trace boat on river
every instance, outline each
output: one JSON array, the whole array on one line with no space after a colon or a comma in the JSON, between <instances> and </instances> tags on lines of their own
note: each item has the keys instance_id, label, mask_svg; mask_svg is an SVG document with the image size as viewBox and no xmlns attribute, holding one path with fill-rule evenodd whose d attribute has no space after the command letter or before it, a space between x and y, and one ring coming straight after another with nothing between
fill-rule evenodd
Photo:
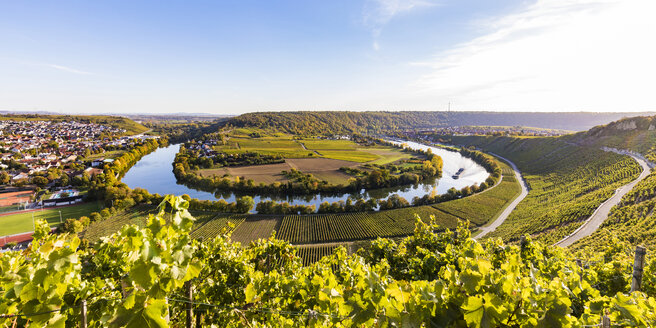
<instances>
[{"instance_id":1,"label":"boat on river","mask_svg":"<svg viewBox=\"0 0 656 328\"><path fill-rule=\"evenodd\" d=\"M464 168L461 168L451 177L456 180L459 179L460 176L464 170Z\"/></svg>"}]
</instances>

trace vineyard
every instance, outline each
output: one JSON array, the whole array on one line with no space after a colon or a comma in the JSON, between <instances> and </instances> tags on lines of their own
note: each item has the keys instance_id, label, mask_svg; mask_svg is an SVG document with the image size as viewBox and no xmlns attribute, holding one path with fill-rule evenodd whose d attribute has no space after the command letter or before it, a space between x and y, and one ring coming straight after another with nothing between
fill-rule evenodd
<instances>
[{"instance_id":1,"label":"vineyard","mask_svg":"<svg viewBox=\"0 0 656 328\"><path fill-rule=\"evenodd\" d=\"M470 144L501 155L510 159L518 166L529 186L529 194L516 208L504 223L488 236L501 237L505 240L517 240L521 235L528 234L546 243L553 243L568 235L581 225L595 210L598 206L611 196L617 188L636 178L641 170L639 165L629 157L603 151L596 148L577 146L556 138L469 137L452 137L455 144Z\"/></svg>"},{"instance_id":2,"label":"vineyard","mask_svg":"<svg viewBox=\"0 0 656 328\"><path fill-rule=\"evenodd\" d=\"M190 235L194 238L209 239L214 238L218 233L234 231L234 227L244 222L246 215L222 214L202 213L199 219L198 213L191 212L197 219Z\"/></svg>"},{"instance_id":3,"label":"vineyard","mask_svg":"<svg viewBox=\"0 0 656 328\"><path fill-rule=\"evenodd\" d=\"M631 245L641 244L650 247L656 247L656 220L654 220L654 209L656 206L656 171L652 171L652 173L639 183L628 193L622 198L621 202L612 209L607 220L602 225L595 233L573 245L574 249L592 248L620 243L625 243ZM652 149L646 156L653 158L656 153L656 149Z\"/></svg>"},{"instance_id":4,"label":"vineyard","mask_svg":"<svg viewBox=\"0 0 656 328\"><path fill-rule=\"evenodd\" d=\"M437 226L417 220L413 234L401 240L377 239L366 249L350 256L343 247L323 246L297 247L278 239L258 240L245 247L231 242L229 234L220 234L216 238L199 241L189 235L194 228L194 218L185 210L187 203L182 198L167 197L156 215L151 217L143 228L134 225L121 227L120 231L87 246L73 234L49 234L47 223L39 220L32 245L25 250L0 253L0 327L74 327L184 327L186 321L201 327L217 326L222 327L373 327L598 327L602 320L618 327L651 327L656 325L656 281L655 277L656 261L647 257L642 281L636 280L631 250L616 244L576 256L558 247L546 246L528 238L519 245L506 245L502 241L489 239L482 243L470 238L469 229L465 224L444 233L436 233ZM305 266L299 254L307 258Z\"/></svg>"},{"instance_id":5,"label":"vineyard","mask_svg":"<svg viewBox=\"0 0 656 328\"><path fill-rule=\"evenodd\" d=\"M320 246L302 246L298 247L297 252L297 256L301 259L304 266L307 266L319 261L322 258L331 255L338 246L336 245L322 245Z\"/></svg>"},{"instance_id":6,"label":"vineyard","mask_svg":"<svg viewBox=\"0 0 656 328\"><path fill-rule=\"evenodd\" d=\"M191 211L197 220L191 233L192 237L207 239L215 237L231 224L232 240L246 244L261 238L268 238L277 230L276 237L297 244L323 243L373 239L379 237L391 237L406 236L413 233L415 214L427 221L432 216L437 224L444 228L454 228L459 221L468 220L475 226L484 224L495 218L519 193L520 187L514 176L513 171L505 163L500 163L503 173L503 179L498 185L486 191L463 198L428 206L420 206L373 212L341 213L335 214L287 215L237 215L206 211ZM115 215L102 221L92 223L82 235L92 242L117 231L125 224L145 225L145 216L154 210L154 206L142 205Z\"/></svg>"},{"instance_id":7,"label":"vineyard","mask_svg":"<svg viewBox=\"0 0 656 328\"><path fill-rule=\"evenodd\" d=\"M311 215L307 216L293 215L285 216L282 221L278 237L294 244L318 243L364 239L405 235L411 232L414 226L414 218L410 218L399 220L389 215L387 211L375 212Z\"/></svg>"},{"instance_id":8,"label":"vineyard","mask_svg":"<svg viewBox=\"0 0 656 328\"><path fill-rule=\"evenodd\" d=\"M120 230L120 228L127 224L134 224L140 227L145 227L147 216L156 212L156 207L149 205L138 205L129 210L124 211L106 219L94 222L89 225L85 231L80 234L80 237L88 240L93 243L97 241L101 238L112 234Z\"/></svg>"},{"instance_id":9,"label":"vineyard","mask_svg":"<svg viewBox=\"0 0 656 328\"><path fill-rule=\"evenodd\" d=\"M261 216L251 215L247 219L237 226L232 235L232 240L240 242L243 244L247 244L253 241L263 238L265 239L270 237L274 231L278 229L280 222L280 216Z\"/></svg>"}]
</instances>

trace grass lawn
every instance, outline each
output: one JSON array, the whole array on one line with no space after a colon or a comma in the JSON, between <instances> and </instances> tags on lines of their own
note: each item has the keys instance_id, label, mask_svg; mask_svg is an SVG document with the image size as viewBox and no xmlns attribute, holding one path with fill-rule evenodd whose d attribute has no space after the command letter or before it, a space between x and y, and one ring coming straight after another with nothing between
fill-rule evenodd
<instances>
[{"instance_id":1,"label":"grass lawn","mask_svg":"<svg viewBox=\"0 0 656 328\"><path fill-rule=\"evenodd\" d=\"M61 215L64 222L67 218L78 218L82 216L87 216L92 212L100 211L102 208L100 204L95 202L91 202L62 208L38 210L33 212L23 212L4 216L0 216L0 236L9 235L33 231L32 215L34 215L34 219L46 219L51 226L52 227L59 225L60 221L59 211L61 211Z\"/></svg>"},{"instance_id":2,"label":"grass lawn","mask_svg":"<svg viewBox=\"0 0 656 328\"><path fill-rule=\"evenodd\" d=\"M237 138L229 140L238 143L241 149L254 149L258 150L265 149L298 150L303 150L302 146L297 142L291 139L277 138Z\"/></svg>"},{"instance_id":3,"label":"grass lawn","mask_svg":"<svg viewBox=\"0 0 656 328\"><path fill-rule=\"evenodd\" d=\"M371 148L357 149L359 150L371 153L381 157L380 158L371 162L371 164L376 164L383 165L395 162L402 159L409 159L413 157L413 155L408 153L403 152L397 148L393 148L389 147L390 148Z\"/></svg>"},{"instance_id":4,"label":"grass lawn","mask_svg":"<svg viewBox=\"0 0 656 328\"><path fill-rule=\"evenodd\" d=\"M333 171L317 172L312 173L316 178L327 181L328 183L337 185L342 184L347 185L350 178L354 177L343 172L338 170Z\"/></svg>"},{"instance_id":5,"label":"grass lawn","mask_svg":"<svg viewBox=\"0 0 656 328\"><path fill-rule=\"evenodd\" d=\"M9 206L4 206L0 207L0 213L10 212L12 211L16 211L20 209L18 208L23 208L19 205L11 205Z\"/></svg>"}]
</instances>

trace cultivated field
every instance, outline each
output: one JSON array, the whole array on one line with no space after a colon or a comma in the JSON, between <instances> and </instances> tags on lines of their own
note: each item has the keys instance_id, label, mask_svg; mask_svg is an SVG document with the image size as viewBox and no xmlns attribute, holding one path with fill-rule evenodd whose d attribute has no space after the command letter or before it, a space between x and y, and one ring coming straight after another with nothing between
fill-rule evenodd
<instances>
[{"instance_id":1,"label":"cultivated field","mask_svg":"<svg viewBox=\"0 0 656 328\"><path fill-rule=\"evenodd\" d=\"M285 158L285 163L275 164L217 168L199 170L198 174L203 177L222 176L226 175L231 178L238 176L253 180L257 184L261 183L270 184L276 182L286 182L289 180L280 172L296 169L304 173L310 173L319 179L324 180L332 184L346 184L352 176L339 170L342 167L357 167L366 163L384 165L404 159L411 159L412 155L395 148L382 146L364 147L350 140L331 140L308 138L297 140L288 135L270 136L253 138L242 135L251 130L237 131L233 131L230 138L222 145L215 146L215 150L231 154L250 152L256 152L263 155L277 155Z\"/></svg>"},{"instance_id":2,"label":"cultivated field","mask_svg":"<svg viewBox=\"0 0 656 328\"><path fill-rule=\"evenodd\" d=\"M280 173L283 171L289 171L293 168L301 171L304 173L310 173L319 178L335 184L346 183L351 176L339 170L342 167L357 167L358 163L333 159L319 158L300 158L296 159L286 159L285 163L247 166L239 167L230 167L214 169L208 169L200 170L201 176L210 176L214 175L221 176L227 174L233 177L239 176L248 179L252 179L256 184L261 182L269 184L275 182L284 182L288 180L285 176Z\"/></svg>"}]
</instances>

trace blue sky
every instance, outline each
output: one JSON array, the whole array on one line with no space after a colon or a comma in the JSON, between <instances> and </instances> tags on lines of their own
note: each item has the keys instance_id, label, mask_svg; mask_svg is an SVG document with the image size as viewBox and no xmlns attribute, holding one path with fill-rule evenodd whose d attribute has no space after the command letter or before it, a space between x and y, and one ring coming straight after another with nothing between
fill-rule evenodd
<instances>
[{"instance_id":1,"label":"blue sky","mask_svg":"<svg viewBox=\"0 0 656 328\"><path fill-rule=\"evenodd\" d=\"M0 108L4 110L43 110L67 113L152 113L183 112L227 114L268 110L445 110L450 101L454 110L549 110L629 111L656 110L656 102L651 95L655 75L653 37L656 27L650 16L656 8L651 0L616 1L612 0L488 1L457 0L271 1L0 1Z\"/></svg>"}]
</instances>

